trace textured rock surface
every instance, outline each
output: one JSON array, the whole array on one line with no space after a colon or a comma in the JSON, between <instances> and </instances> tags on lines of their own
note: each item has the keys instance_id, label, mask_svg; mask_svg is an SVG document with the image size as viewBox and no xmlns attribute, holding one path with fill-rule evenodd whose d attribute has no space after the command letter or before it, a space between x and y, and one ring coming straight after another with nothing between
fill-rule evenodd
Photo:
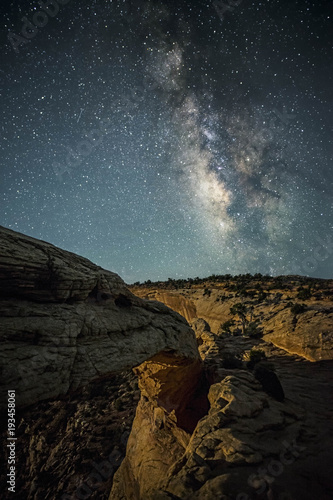
<instances>
[{"instance_id":1,"label":"textured rock surface","mask_svg":"<svg viewBox=\"0 0 333 500\"><path fill-rule=\"evenodd\" d=\"M135 288L135 294L140 297L151 300L155 300L163 303L180 314L190 323L194 319L198 317L201 318L205 318L202 314L197 311L195 302L192 300L191 296L185 296L185 292L177 291L166 292L162 290L146 288L140 288Z\"/></svg>"},{"instance_id":2,"label":"textured rock surface","mask_svg":"<svg viewBox=\"0 0 333 500\"><path fill-rule=\"evenodd\" d=\"M264 335L262 339L211 333L210 329L221 332L216 326L230 319L230 307L241 300L233 294L225 295L219 290L206 291L202 289L176 290L162 294L171 293L177 310L181 311L183 306L177 307L177 293L196 304L196 312L204 312L203 318L191 318L210 386L208 394L209 406L207 413L199 420L194 430L181 439L172 432L172 425L164 416L162 426L146 421L147 439L141 440L138 429L150 411L146 407L137 413L127 448L127 456L136 456L136 460L130 459L134 469L126 466L126 459L117 472L110 500L132 498L137 500L174 499L198 499L249 500L266 499L311 500L315 497L321 500L330 500L333 490L333 449L327 437L333 433L332 354L329 333L325 349L314 341L319 330L332 331L331 300L306 300L306 312L294 315L289 304L292 299L297 303L296 293L289 290L285 297L276 290L263 301L243 299L254 319L259 318ZM268 380L259 381L258 368L248 370L246 361L252 348L265 352L267 359L261 374L273 371L275 382L280 380L284 393L270 395L271 388ZM145 457L145 463L150 463L151 473L149 480L139 481L141 463L139 458L142 453ZM273 346L279 331L278 325L281 329L283 349ZM158 293L143 291L135 290L139 295L161 298ZM148 453L147 446L137 449L136 442L151 443ZM126 483L138 486L130 490L118 487ZM234 369L226 369L234 359ZM164 465L153 468L162 460ZM169 442L171 433L176 439ZM312 362L327 357L326 361ZM148 440L149 426L152 432ZM314 344L311 352L307 347ZM292 353L298 351L301 357ZM292 341L287 345L289 336Z\"/></svg>"},{"instance_id":3,"label":"textured rock surface","mask_svg":"<svg viewBox=\"0 0 333 500\"><path fill-rule=\"evenodd\" d=\"M197 363L196 372L193 366L187 362L174 360L164 354L154 357L153 361L144 363L134 371L139 375L139 386L141 390L141 397L128 441L126 457L115 477L113 488L110 498L145 498L150 494L154 495L158 484L166 475L168 470L183 453L192 433L201 417L208 411L207 388L205 381L202 377L201 362Z\"/></svg>"},{"instance_id":4,"label":"textured rock surface","mask_svg":"<svg viewBox=\"0 0 333 500\"><path fill-rule=\"evenodd\" d=\"M217 340L215 351L205 358L206 369L213 368L214 383L209 387L209 410L198 422L193 432L180 436L173 432L172 423L164 417L152 420L148 402L141 401L133 425L127 448L127 457L131 457L129 468L126 458L116 474L110 500L125 499L193 499L254 500L259 499L330 500L333 489L332 469L333 451L329 437L333 431L333 402L331 389L333 384L332 361L312 363L259 340L233 338ZM268 395L250 370L242 369L226 370L219 354L224 349L233 349L235 354L244 354L253 347L264 350L272 368L276 372L285 392L285 400L280 402ZM148 468L140 479L143 463Z\"/></svg>"},{"instance_id":5,"label":"textured rock surface","mask_svg":"<svg viewBox=\"0 0 333 500\"><path fill-rule=\"evenodd\" d=\"M207 352L211 347L215 346L216 335L210 331L210 327L208 323L204 319L200 318L195 318L190 324L194 331L196 336L200 355L203 360Z\"/></svg>"},{"instance_id":6,"label":"textured rock surface","mask_svg":"<svg viewBox=\"0 0 333 500\"><path fill-rule=\"evenodd\" d=\"M312 361L316 361L328 359L333 359L333 306L325 306L312 303L307 311L294 317L288 309L277 310L272 318L266 321L264 329L265 336L265 340L273 343L289 352L303 356Z\"/></svg>"},{"instance_id":7,"label":"textured rock surface","mask_svg":"<svg viewBox=\"0 0 333 500\"><path fill-rule=\"evenodd\" d=\"M69 395L38 403L18 412L16 416L16 463L18 469L15 494L7 491L6 467L0 468L0 478L1 498L13 500L78 500L83 497L92 500L107 500L111 488L114 471L118 468L125 455L126 444L140 396L135 375L131 372L125 372L95 381ZM0 436L0 445L5 451L7 440L7 434L5 430Z\"/></svg>"},{"instance_id":8,"label":"textured rock surface","mask_svg":"<svg viewBox=\"0 0 333 500\"><path fill-rule=\"evenodd\" d=\"M6 229L0 228L0 287L1 291L0 312L0 366L2 374L1 405L5 404L5 393L9 387L17 389L17 406L26 405L41 400L60 395L84 385L93 379L109 373L128 369L141 363L164 350L172 352L178 358L192 360L194 364L199 358L194 334L184 319L162 304L143 300L132 295L126 288L124 283L116 274L104 270L85 259L48 244Z\"/></svg>"}]
</instances>

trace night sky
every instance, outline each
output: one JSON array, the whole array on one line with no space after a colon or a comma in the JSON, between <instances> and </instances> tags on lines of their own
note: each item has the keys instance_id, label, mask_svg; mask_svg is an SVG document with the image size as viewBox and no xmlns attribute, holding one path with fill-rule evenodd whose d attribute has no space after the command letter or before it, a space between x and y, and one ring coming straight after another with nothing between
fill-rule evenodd
<instances>
[{"instance_id":1,"label":"night sky","mask_svg":"<svg viewBox=\"0 0 333 500\"><path fill-rule=\"evenodd\" d=\"M332 91L333 87L332 34L332 1L282 0L232 0L228 3L205 1L65 0L40 2L46 11L35 1L1 1L1 67L0 71L1 113L1 224L86 257L102 267L117 272L127 282L238 273L297 274L333 278L332 155Z\"/></svg>"}]
</instances>

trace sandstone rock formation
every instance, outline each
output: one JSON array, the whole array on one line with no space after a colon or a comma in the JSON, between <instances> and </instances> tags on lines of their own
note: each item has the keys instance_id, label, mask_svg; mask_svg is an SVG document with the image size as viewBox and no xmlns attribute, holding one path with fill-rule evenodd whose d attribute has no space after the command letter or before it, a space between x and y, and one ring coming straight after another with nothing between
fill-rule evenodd
<instances>
[{"instance_id":1,"label":"sandstone rock formation","mask_svg":"<svg viewBox=\"0 0 333 500\"><path fill-rule=\"evenodd\" d=\"M69 491L81 497L84 493L76 479L78 471L67 465L69 477L57 459L61 450L73 457L74 463L78 466L76 449L63 450L71 435L86 442L91 457L97 448L90 445L85 432L89 433L91 416L74 409L78 405L86 406L81 388L100 381L124 370L135 367L140 380L141 400L137 415L142 410L142 421L139 426L139 434L144 435L144 418L150 423L145 432L150 433L151 418L160 428L165 420L170 420L177 442L193 430L203 411L188 405L195 400L202 376L202 367L195 336L185 319L161 303L142 300L129 292L124 283L116 274L104 270L85 259L41 241L1 228L0 275L1 296L0 305L1 322L0 327L0 365L2 374L1 393L1 407L6 407L6 395L8 388L15 389L20 422L18 428L30 437L21 436L22 442L18 449L19 458L24 461L24 450L30 455L25 465L30 475L30 483L22 480L28 473L22 472L17 499L25 494L28 499L44 498L38 475L38 465L42 465L41 478L57 477L52 472L52 465L66 475L53 491L64 492L63 498L69 498ZM125 400L116 398L112 412L124 406L130 410L131 397ZM139 479L143 481L149 476L150 456ZM44 408L45 420L42 415L35 426L28 421L34 419L40 408ZM59 398L76 398L79 393L76 405L70 404L66 407ZM50 429L46 422L53 419L54 408L58 408L58 415ZM90 483L90 496L101 498ZM50 458L46 453L52 443L53 447ZM109 423L103 429L111 431L113 426ZM99 489L101 496L108 482ZM33 434L39 428L40 436ZM60 441L55 433L60 432ZM98 409L98 403L92 407Z\"/></svg>"},{"instance_id":2,"label":"sandstone rock formation","mask_svg":"<svg viewBox=\"0 0 333 500\"><path fill-rule=\"evenodd\" d=\"M198 318L205 318L201 311L197 311L196 307L196 303L192 300L191 296L187 297L180 291L173 291L167 292L162 290L151 288L147 288L142 287L138 288L134 288L134 293L139 297L151 300L155 300L163 303L180 314L190 323L193 319Z\"/></svg>"},{"instance_id":3,"label":"sandstone rock formation","mask_svg":"<svg viewBox=\"0 0 333 500\"><path fill-rule=\"evenodd\" d=\"M0 254L0 287L1 291L0 314L1 318L0 329L0 367L2 371L1 404L5 404L5 395L8 388L15 388L17 393L17 404L21 406L60 395L74 390L103 375L131 368L164 351L172 352L172 358L193 364L196 374L199 357L194 334L184 319L162 304L141 300L130 293L121 279L116 274L102 269L83 258L50 245L1 227L0 234L1 245Z\"/></svg>"},{"instance_id":4,"label":"sandstone rock formation","mask_svg":"<svg viewBox=\"0 0 333 500\"><path fill-rule=\"evenodd\" d=\"M333 449L326 437L333 432L332 367L332 351L328 333L325 352L320 344L315 344L310 353L307 347L317 335L307 325L310 318L315 318L317 327L328 332L332 331L330 300L307 301L307 310L301 314L294 314L289 304L292 297L297 304L296 294L289 290L285 297L277 290L264 303L253 301L256 307L249 311L251 315L260 317L263 334L262 338L212 333L211 330L230 318L230 307L240 301L236 296L212 289L206 294L207 283L200 288L163 291L141 288L133 290L140 296L163 299L183 313L185 299L187 310L206 312L199 318L191 317L192 322L210 386L208 394L208 409L192 431L180 436L172 431L172 415L156 413L156 422L152 416L149 397L140 402L128 443L126 457L116 474L109 500L202 499L245 500L266 499L310 500L315 497L322 500L329 500L333 491L332 470L329 464L333 462ZM254 349L266 354L267 363L252 370L246 369L249 353ZM278 329L270 331L274 319L284 330L284 340L279 348L274 345ZM313 361L327 358L319 363L306 361L308 357ZM304 326L304 336L301 325L296 333L297 323ZM290 332L291 344L285 345ZM237 360L230 369L230 359ZM282 320L290 317L290 323ZM144 432L140 433L141 424Z\"/></svg>"},{"instance_id":5,"label":"sandstone rock formation","mask_svg":"<svg viewBox=\"0 0 333 500\"><path fill-rule=\"evenodd\" d=\"M203 360L205 357L210 348L214 349L215 343L216 335L211 332L209 324L205 320L201 318L195 318L190 324L194 331L196 336L200 355Z\"/></svg>"},{"instance_id":6,"label":"sandstone rock formation","mask_svg":"<svg viewBox=\"0 0 333 500\"><path fill-rule=\"evenodd\" d=\"M154 365L147 363L142 364L136 371L139 376L139 386L141 390L141 397L128 441L126 456L115 478L112 492L110 498L143 499L150 495L154 496L161 479L167 475L168 470L183 453L198 422L208 412L207 388L205 380L201 375L201 366L198 362L196 375L188 363L174 363L164 355L154 359ZM152 384L157 374L159 382ZM172 365L172 371L166 367Z\"/></svg>"},{"instance_id":7,"label":"sandstone rock formation","mask_svg":"<svg viewBox=\"0 0 333 500\"><path fill-rule=\"evenodd\" d=\"M332 304L321 304L311 302L304 313L295 316L288 309L282 308L276 308L274 312L264 325L265 340L292 353L300 355L311 361L316 361L328 359L333 359L333 309Z\"/></svg>"},{"instance_id":8,"label":"sandstone rock formation","mask_svg":"<svg viewBox=\"0 0 333 500\"><path fill-rule=\"evenodd\" d=\"M333 453L330 437L333 433L332 368L332 304L329 284L322 294L318 288L310 299L303 292L305 307L300 305L298 284L268 281L242 288L228 278L228 283L179 290L137 289L132 294L116 274L104 270L85 259L47 244L3 228L0 232L0 331L1 403L4 410L7 388L15 389L17 398L17 464L20 471L16 493L3 498L35 500L49 499L134 500L197 499L216 500L330 500L333 490L332 473ZM239 335L242 317L230 314L230 307L242 300L246 310L247 336ZM7 495L5 473L0 473L0 488ZM6 428L2 427L0 436L3 450L7 439ZM253 361L253 350L267 359L263 362ZM234 319L231 329L220 324ZM177 312L156 300L161 298ZM192 329L178 311L191 321Z\"/></svg>"},{"instance_id":9,"label":"sandstone rock formation","mask_svg":"<svg viewBox=\"0 0 333 500\"><path fill-rule=\"evenodd\" d=\"M215 351L204 359L206 368L213 368L211 375L214 379L208 393L209 404L207 414L202 416L193 431L182 435L173 431L170 415L156 413L153 419L149 399L140 401L127 446L127 454L115 477L109 500L132 499L138 500L179 499L267 500L276 499L303 500L330 500L333 489L332 468L333 450L328 436L333 432L333 403L331 392L333 382L332 361L312 363L300 357L291 355L269 343L258 340L239 337L235 339L216 338ZM235 354L254 348L264 350L271 367L276 372L285 392L284 400L280 401L266 393L252 371L244 369L225 369L219 353L225 349L234 349Z\"/></svg>"}]
</instances>

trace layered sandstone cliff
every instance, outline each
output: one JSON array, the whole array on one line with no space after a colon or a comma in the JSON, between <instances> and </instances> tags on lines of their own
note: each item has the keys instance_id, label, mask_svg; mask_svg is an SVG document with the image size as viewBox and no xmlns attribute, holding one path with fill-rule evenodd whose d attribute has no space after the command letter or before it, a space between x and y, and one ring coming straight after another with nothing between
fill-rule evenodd
<instances>
[{"instance_id":1,"label":"layered sandstone cliff","mask_svg":"<svg viewBox=\"0 0 333 500\"><path fill-rule=\"evenodd\" d=\"M164 290L153 285L149 287L131 287L132 292L139 297L160 301L181 314L191 323L197 318L202 318L208 323L212 332L216 334L220 331L221 325L234 317L230 313L230 308L241 301L252 311L250 320L258 320L259 325L266 340L292 354L297 354L311 361L333 359L333 301L333 282L327 279L327 296L320 294L321 286L319 281L318 288L319 292L310 297L303 299L298 298L299 284L296 277L284 280L288 283L288 289L282 288L280 279L275 282L273 278L261 279L249 284L248 288L250 292L255 291L254 286L260 284L265 295L264 299L258 301L258 294L251 297L243 296L230 290L232 286L230 282L214 283L208 282L189 288L184 288ZM293 314L290 303L306 305L306 310L300 314Z\"/></svg>"}]
</instances>

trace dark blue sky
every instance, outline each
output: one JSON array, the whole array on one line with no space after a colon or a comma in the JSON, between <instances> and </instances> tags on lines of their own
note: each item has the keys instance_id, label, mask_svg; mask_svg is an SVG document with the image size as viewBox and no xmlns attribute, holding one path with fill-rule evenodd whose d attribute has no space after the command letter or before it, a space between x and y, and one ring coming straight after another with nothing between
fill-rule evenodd
<instances>
[{"instance_id":1,"label":"dark blue sky","mask_svg":"<svg viewBox=\"0 0 333 500\"><path fill-rule=\"evenodd\" d=\"M320 277L333 278L332 215L332 1L233 1L227 9L219 2L153 1L66 1L44 3L44 15L37 1L1 2L1 224L84 256L101 266L119 273L127 282L231 273L307 274Z\"/></svg>"}]
</instances>

